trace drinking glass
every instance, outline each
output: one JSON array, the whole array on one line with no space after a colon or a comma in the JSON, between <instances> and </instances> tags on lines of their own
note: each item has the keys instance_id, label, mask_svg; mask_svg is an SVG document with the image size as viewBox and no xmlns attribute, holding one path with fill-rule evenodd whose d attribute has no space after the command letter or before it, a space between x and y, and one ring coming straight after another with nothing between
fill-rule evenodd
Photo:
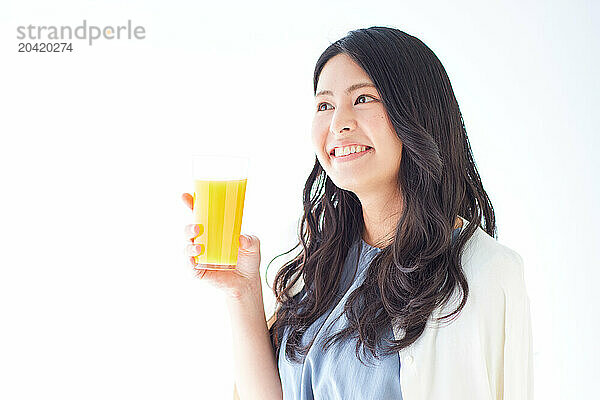
<instances>
[{"instance_id":1,"label":"drinking glass","mask_svg":"<svg viewBox=\"0 0 600 400\"><path fill-rule=\"evenodd\" d=\"M249 158L242 156L214 155L192 155L194 189L193 196L193 216L195 224L201 224L204 229L192 242L201 245L201 254L194 257L197 264L196 269L221 270L232 270L236 268L239 243L239 237L241 228L248 172Z\"/></svg>"}]
</instances>

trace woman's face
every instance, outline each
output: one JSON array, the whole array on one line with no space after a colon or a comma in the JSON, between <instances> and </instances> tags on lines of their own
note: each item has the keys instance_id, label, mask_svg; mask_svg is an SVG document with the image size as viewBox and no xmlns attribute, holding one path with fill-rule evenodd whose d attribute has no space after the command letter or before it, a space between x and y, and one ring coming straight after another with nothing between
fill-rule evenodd
<instances>
[{"instance_id":1,"label":"woman's face","mask_svg":"<svg viewBox=\"0 0 600 400\"><path fill-rule=\"evenodd\" d=\"M317 157L321 165L337 187L354 192L358 197L362 194L398 186L397 179L402 153L402 143L395 133L379 94L365 71L348 56L342 53L331 58L324 66L319 77L315 99L315 111L312 128L312 140ZM345 156L329 154L336 147L342 148L352 144L370 147L366 152Z\"/></svg>"}]
</instances>

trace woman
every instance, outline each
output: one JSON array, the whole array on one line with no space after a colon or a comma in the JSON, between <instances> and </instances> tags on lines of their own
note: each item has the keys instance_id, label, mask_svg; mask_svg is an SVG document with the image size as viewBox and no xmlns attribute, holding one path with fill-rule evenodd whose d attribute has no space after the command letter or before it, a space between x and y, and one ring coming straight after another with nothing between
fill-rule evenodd
<instances>
[{"instance_id":1,"label":"woman","mask_svg":"<svg viewBox=\"0 0 600 400\"><path fill-rule=\"evenodd\" d=\"M241 398L280 399L531 399L533 394L532 347L529 301L523 278L523 262L518 253L494 240L496 230L494 211L477 172L457 102L445 70L433 52L417 38L390 27L373 27L353 31L327 48L317 62L314 75L315 111L311 135L317 159L304 187L304 213L301 225L300 254L280 268L275 278L276 311L266 326L259 275L260 254L258 238L241 238L239 268L231 273L209 271L202 276L227 290L233 328L236 386Z\"/></svg>"}]
</instances>

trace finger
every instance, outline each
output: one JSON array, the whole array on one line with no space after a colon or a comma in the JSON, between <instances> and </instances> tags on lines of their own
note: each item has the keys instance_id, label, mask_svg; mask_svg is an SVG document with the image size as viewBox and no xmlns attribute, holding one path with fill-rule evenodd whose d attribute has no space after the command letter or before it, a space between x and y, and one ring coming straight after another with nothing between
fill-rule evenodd
<instances>
[{"instance_id":1,"label":"finger","mask_svg":"<svg viewBox=\"0 0 600 400\"><path fill-rule=\"evenodd\" d=\"M195 275L198 279L202 279L207 272L207 269L197 268L197 264L194 257L190 257L189 259L190 263L194 268Z\"/></svg>"},{"instance_id":2,"label":"finger","mask_svg":"<svg viewBox=\"0 0 600 400\"><path fill-rule=\"evenodd\" d=\"M198 236L202 231L201 224L189 224L184 227L184 233L185 237L191 240L192 239Z\"/></svg>"},{"instance_id":3,"label":"finger","mask_svg":"<svg viewBox=\"0 0 600 400\"><path fill-rule=\"evenodd\" d=\"M202 255L204 252L204 248L205 248L203 244L190 244L185 247L184 252L186 256L190 257Z\"/></svg>"},{"instance_id":4,"label":"finger","mask_svg":"<svg viewBox=\"0 0 600 400\"><path fill-rule=\"evenodd\" d=\"M182 195L182 199L187 206L191 209L193 210L193 196L188 193L183 193Z\"/></svg>"},{"instance_id":5,"label":"finger","mask_svg":"<svg viewBox=\"0 0 600 400\"><path fill-rule=\"evenodd\" d=\"M260 250L260 241L258 237L254 235L243 235L244 239L240 241L240 250L246 253L252 253L259 254Z\"/></svg>"},{"instance_id":6,"label":"finger","mask_svg":"<svg viewBox=\"0 0 600 400\"><path fill-rule=\"evenodd\" d=\"M198 269L194 268L195 274L198 279L202 279L207 272L207 270L205 269Z\"/></svg>"}]
</instances>

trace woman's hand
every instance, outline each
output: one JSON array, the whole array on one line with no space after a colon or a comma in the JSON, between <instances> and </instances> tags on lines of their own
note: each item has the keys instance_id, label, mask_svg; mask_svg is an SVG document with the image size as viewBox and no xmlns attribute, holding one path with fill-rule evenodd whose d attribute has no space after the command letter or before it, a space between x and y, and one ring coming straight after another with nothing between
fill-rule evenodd
<instances>
[{"instance_id":1,"label":"woman's hand","mask_svg":"<svg viewBox=\"0 0 600 400\"><path fill-rule=\"evenodd\" d=\"M235 270L222 270L224 271L198 269L194 256L200 255L202 250L200 244L194 244L192 240L202 234L204 228L202 224L190 224L185 226L185 233L186 239L192 244L187 244L184 250L185 254L189 257L189 261L196 271L196 276L201 279L208 281L216 287L223 290L233 298L239 298L247 294L261 289L259 269L260 265L260 243L258 237L251 235L240 235L237 265ZM193 196L185 192L182 196L183 201L189 208L193 210Z\"/></svg>"}]
</instances>

